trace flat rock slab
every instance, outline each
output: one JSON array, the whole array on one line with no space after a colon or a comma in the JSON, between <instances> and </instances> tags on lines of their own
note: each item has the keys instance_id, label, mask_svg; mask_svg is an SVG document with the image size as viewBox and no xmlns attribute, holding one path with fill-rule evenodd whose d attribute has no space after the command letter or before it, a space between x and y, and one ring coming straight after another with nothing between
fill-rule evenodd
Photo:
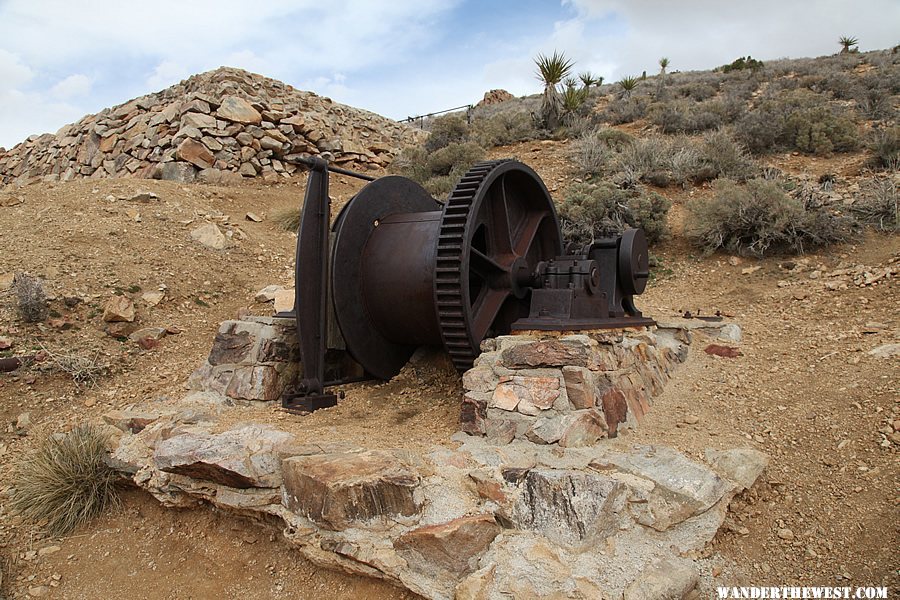
<instances>
[{"instance_id":1,"label":"flat rock slab","mask_svg":"<svg viewBox=\"0 0 900 600\"><path fill-rule=\"evenodd\" d=\"M341 531L356 524L380 518L412 516L418 514L420 505L415 493L420 481L418 473L391 454L377 450L360 453L337 453L286 458L283 463L285 499L287 508L304 516L324 527Z\"/></svg>"},{"instance_id":2,"label":"flat rock slab","mask_svg":"<svg viewBox=\"0 0 900 600\"><path fill-rule=\"evenodd\" d=\"M240 489L253 488L278 488L282 482L278 449L287 445L293 440L292 435L267 426L250 425L219 434L201 433L186 433L165 439L157 445L153 455L154 464L160 470Z\"/></svg>"},{"instance_id":3,"label":"flat rock slab","mask_svg":"<svg viewBox=\"0 0 900 600\"><path fill-rule=\"evenodd\" d=\"M474 571L477 567L479 557L502 530L492 514L479 514L455 519L445 523L417 528L402 535L394 542L393 546L413 570L432 577L441 577L448 574L457 577Z\"/></svg>"}]
</instances>

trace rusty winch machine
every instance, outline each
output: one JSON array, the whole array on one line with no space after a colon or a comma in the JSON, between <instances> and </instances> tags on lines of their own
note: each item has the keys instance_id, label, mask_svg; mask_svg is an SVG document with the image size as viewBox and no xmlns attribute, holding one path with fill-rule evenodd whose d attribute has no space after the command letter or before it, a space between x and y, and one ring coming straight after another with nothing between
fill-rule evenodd
<instances>
[{"instance_id":1,"label":"rusty winch machine","mask_svg":"<svg viewBox=\"0 0 900 600\"><path fill-rule=\"evenodd\" d=\"M337 167L316 156L301 161L310 169L297 242L294 307L303 373L282 398L287 410L310 411L336 404L337 395L328 391L341 377L326 381L326 355L335 345L344 349L368 377L386 380L397 374L419 346L442 346L460 372L471 367L483 339L516 331L543 330L569 331L653 325L635 306L632 298L644 291L648 278L648 248L643 230L631 229L617 237L566 250L554 204L544 183L531 168L515 160L480 161L463 176L442 204L417 183L401 176L372 177ZM331 226L328 187L329 171L371 181L344 206Z\"/></svg>"}]
</instances>

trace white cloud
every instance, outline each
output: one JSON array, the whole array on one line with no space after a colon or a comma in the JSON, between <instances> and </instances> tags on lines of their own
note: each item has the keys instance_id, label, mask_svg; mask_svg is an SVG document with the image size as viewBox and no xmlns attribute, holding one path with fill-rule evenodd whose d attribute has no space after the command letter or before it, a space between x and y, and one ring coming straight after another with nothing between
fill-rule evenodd
<instances>
[{"instance_id":1,"label":"white cloud","mask_svg":"<svg viewBox=\"0 0 900 600\"><path fill-rule=\"evenodd\" d=\"M91 79L85 75L81 74L73 74L60 81L52 87L50 91L53 96L63 99L68 98L87 95L91 91L92 83Z\"/></svg>"},{"instance_id":2,"label":"white cloud","mask_svg":"<svg viewBox=\"0 0 900 600\"><path fill-rule=\"evenodd\" d=\"M14 90L28 83L33 78L34 74L30 68L23 64L18 56L0 47L0 93L7 91Z\"/></svg>"}]
</instances>

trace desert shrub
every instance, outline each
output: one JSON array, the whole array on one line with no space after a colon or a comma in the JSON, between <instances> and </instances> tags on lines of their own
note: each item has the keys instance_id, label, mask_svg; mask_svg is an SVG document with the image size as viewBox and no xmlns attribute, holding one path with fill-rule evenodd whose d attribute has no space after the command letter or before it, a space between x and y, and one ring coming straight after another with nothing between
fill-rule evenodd
<instances>
[{"instance_id":1,"label":"desert shrub","mask_svg":"<svg viewBox=\"0 0 900 600\"><path fill-rule=\"evenodd\" d=\"M581 174L600 174L615 160L615 154L633 139L627 133L608 127L601 127L585 133L572 144L572 159Z\"/></svg>"},{"instance_id":2,"label":"desert shrub","mask_svg":"<svg viewBox=\"0 0 900 600\"><path fill-rule=\"evenodd\" d=\"M671 203L659 194L634 190L623 190L608 182L601 182L596 184L577 184L571 187L560 207L559 212L564 236L567 240L584 244L589 243L597 239L616 235L629 227L639 227L644 229L649 241L653 244L666 234L666 217Z\"/></svg>"},{"instance_id":3,"label":"desert shrub","mask_svg":"<svg viewBox=\"0 0 900 600\"><path fill-rule=\"evenodd\" d=\"M538 131L531 116L526 112L501 112L489 118L474 120L470 128L470 137L483 147L489 147L507 145L514 143L536 139L538 135Z\"/></svg>"},{"instance_id":4,"label":"desert shrub","mask_svg":"<svg viewBox=\"0 0 900 600\"><path fill-rule=\"evenodd\" d=\"M845 116L837 114L823 106L796 111L786 118L782 135L792 141L794 147L803 152L819 155L828 155L835 151L842 152L855 149L859 143L859 134L856 124Z\"/></svg>"},{"instance_id":5,"label":"desert shrub","mask_svg":"<svg viewBox=\"0 0 900 600\"><path fill-rule=\"evenodd\" d=\"M651 121L658 126L663 133L695 133L717 128L724 124L733 121L738 115L741 109L740 102L733 99L726 100L715 100L699 103L682 100L651 105L648 111Z\"/></svg>"},{"instance_id":6,"label":"desert shrub","mask_svg":"<svg viewBox=\"0 0 900 600\"><path fill-rule=\"evenodd\" d=\"M650 136L633 140L630 144L624 146L618 155L616 163L619 170L632 173L641 178L650 173L667 170L671 147L671 142L666 138L659 136Z\"/></svg>"},{"instance_id":7,"label":"desert shrub","mask_svg":"<svg viewBox=\"0 0 900 600\"><path fill-rule=\"evenodd\" d=\"M630 123L645 117L650 101L646 96L631 95L624 98L618 98L610 102L604 111L602 117L604 121L614 125L621 124Z\"/></svg>"},{"instance_id":8,"label":"desert shrub","mask_svg":"<svg viewBox=\"0 0 900 600\"><path fill-rule=\"evenodd\" d=\"M699 171L702 166L702 159L699 150L692 145L684 144L678 147L671 155L670 162L671 175L673 182L684 187L690 180L695 180Z\"/></svg>"},{"instance_id":9,"label":"desert shrub","mask_svg":"<svg viewBox=\"0 0 900 600\"><path fill-rule=\"evenodd\" d=\"M809 90L799 89L794 91L782 92L766 98L752 111L739 120L734 126L738 139L754 153L762 153L780 147L818 154L828 154L834 151L850 151L858 145L859 135L855 122L846 114L829 105L824 97Z\"/></svg>"},{"instance_id":10,"label":"desert shrub","mask_svg":"<svg viewBox=\"0 0 900 600\"><path fill-rule=\"evenodd\" d=\"M871 225L879 231L892 232L900 231L900 201L895 182L889 178L878 177L872 180L864 191L864 195L851 206L851 210L862 222Z\"/></svg>"},{"instance_id":11,"label":"desert shrub","mask_svg":"<svg viewBox=\"0 0 900 600\"><path fill-rule=\"evenodd\" d=\"M695 101L700 102L714 97L718 92L718 87L706 82L691 82L680 85L675 88L675 94L678 96L689 98Z\"/></svg>"},{"instance_id":12,"label":"desert shrub","mask_svg":"<svg viewBox=\"0 0 900 600\"><path fill-rule=\"evenodd\" d=\"M750 70L756 71L764 66L763 62L752 58L750 55L746 57L741 57L726 65L721 66L718 70L724 73L728 73L733 71Z\"/></svg>"},{"instance_id":13,"label":"desert shrub","mask_svg":"<svg viewBox=\"0 0 900 600\"><path fill-rule=\"evenodd\" d=\"M801 253L807 249L847 240L854 232L853 221L835 216L823 210L809 210L798 200L787 195L776 182L756 178L743 186L728 180L717 180L714 197L697 199L688 204L689 218L685 233L694 243L707 252L723 249L729 252L761 256L773 252Z\"/></svg>"},{"instance_id":14,"label":"desert shrub","mask_svg":"<svg viewBox=\"0 0 900 600\"><path fill-rule=\"evenodd\" d=\"M116 488L117 475L104 460L107 453L107 437L100 428L89 425L82 425L65 434L54 435L44 440L33 453L22 460L17 466L13 483L14 489L11 498L11 506L26 518L38 523L45 523L46 530L55 536L65 534L118 503Z\"/></svg>"},{"instance_id":15,"label":"desert shrub","mask_svg":"<svg viewBox=\"0 0 900 600\"><path fill-rule=\"evenodd\" d=\"M449 114L436 117L430 121L429 126L431 133L424 146L427 152L434 152L447 146L454 143L462 143L468 139L469 131L469 126L464 116L456 114Z\"/></svg>"},{"instance_id":16,"label":"desert shrub","mask_svg":"<svg viewBox=\"0 0 900 600\"><path fill-rule=\"evenodd\" d=\"M874 130L870 133L867 145L872 155L869 162L875 169L882 169L895 170L900 169L900 126L893 126L893 127Z\"/></svg>"},{"instance_id":17,"label":"desert shrub","mask_svg":"<svg viewBox=\"0 0 900 600\"><path fill-rule=\"evenodd\" d=\"M47 298L41 280L24 272L14 274L13 285L13 290L16 300L16 308L21 318L26 322L40 322L47 318L48 314Z\"/></svg>"},{"instance_id":18,"label":"desert shrub","mask_svg":"<svg viewBox=\"0 0 900 600\"><path fill-rule=\"evenodd\" d=\"M894 114L891 93L887 90L875 88L868 89L860 89L855 97L857 104L861 113L871 120L878 120L890 118Z\"/></svg>"},{"instance_id":19,"label":"desert shrub","mask_svg":"<svg viewBox=\"0 0 900 600\"><path fill-rule=\"evenodd\" d=\"M469 168L484 157L484 149L476 143L465 142L463 143L452 143L431 153L420 147L404 149L391 165L392 172L411 179L419 183L435 197L443 197Z\"/></svg>"},{"instance_id":20,"label":"desert shrub","mask_svg":"<svg viewBox=\"0 0 900 600\"><path fill-rule=\"evenodd\" d=\"M733 138L731 134L725 129L720 129L715 131L707 132L703 137L699 152L701 165L709 168L710 172L714 174L714 178L723 177L741 181L750 177L756 172L757 168L743 146Z\"/></svg>"}]
</instances>

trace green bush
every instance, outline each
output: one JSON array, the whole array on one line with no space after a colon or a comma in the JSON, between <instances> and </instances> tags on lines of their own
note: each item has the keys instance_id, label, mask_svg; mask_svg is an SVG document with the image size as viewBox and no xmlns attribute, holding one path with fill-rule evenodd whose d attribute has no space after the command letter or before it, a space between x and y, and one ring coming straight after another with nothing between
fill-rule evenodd
<instances>
[{"instance_id":1,"label":"green bush","mask_svg":"<svg viewBox=\"0 0 900 600\"><path fill-rule=\"evenodd\" d=\"M855 149L859 143L859 134L854 120L847 114L828 104L826 98L807 89L798 89L791 91L783 91L765 99L752 111L739 120L735 127L738 139L754 153L766 152L778 148L799 150L804 152L822 155Z\"/></svg>"},{"instance_id":2,"label":"green bush","mask_svg":"<svg viewBox=\"0 0 900 600\"><path fill-rule=\"evenodd\" d=\"M485 150L480 146L472 142L452 143L431 153L420 147L404 149L391 165L391 171L420 183L434 196L439 198L446 195L471 166L484 158Z\"/></svg>"},{"instance_id":3,"label":"green bush","mask_svg":"<svg viewBox=\"0 0 900 600\"><path fill-rule=\"evenodd\" d=\"M589 243L597 239L616 235L629 227L639 227L644 229L649 241L653 243L661 239L667 231L666 218L671 203L662 196L652 192L648 193L635 190L624 190L606 182L595 184L577 184L571 187L560 207L559 213L564 236L567 240L583 244Z\"/></svg>"},{"instance_id":4,"label":"green bush","mask_svg":"<svg viewBox=\"0 0 900 600\"><path fill-rule=\"evenodd\" d=\"M470 127L470 137L483 147L490 147L507 145L519 142L532 140L538 138L538 132L533 119L527 112L515 112L509 111L500 113L488 118L474 119Z\"/></svg>"},{"instance_id":5,"label":"green bush","mask_svg":"<svg viewBox=\"0 0 900 600\"><path fill-rule=\"evenodd\" d=\"M65 434L52 436L43 441L33 453L17 464L11 501L11 506L26 518L39 523L46 523L46 530L54 535L63 535L117 503L116 485L117 475L105 462L107 437L98 427L82 425Z\"/></svg>"},{"instance_id":6,"label":"green bush","mask_svg":"<svg viewBox=\"0 0 900 600\"><path fill-rule=\"evenodd\" d=\"M764 63L749 56L745 57L741 57L735 60L731 64L721 66L718 70L724 73L728 73L732 71L751 70L755 71L761 69L764 65Z\"/></svg>"},{"instance_id":7,"label":"green bush","mask_svg":"<svg viewBox=\"0 0 900 600\"><path fill-rule=\"evenodd\" d=\"M722 249L728 252L761 256L774 252L801 253L808 249L850 239L855 230L853 220L832 215L823 210L808 209L798 200L787 195L777 183L755 178L743 186L728 180L718 180L715 185L715 196L698 199L688 204L689 217L685 232L692 241L706 252Z\"/></svg>"},{"instance_id":8,"label":"green bush","mask_svg":"<svg viewBox=\"0 0 900 600\"><path fill-rule=\"evenodd\" d=\"M446 147L453 143L461 143L467 141L469 136L469 126L464 116L457 114L449 114L433 118L429 123L431 134L426 141L424 146L426 151L430 153Z\"/></svg>"}]
</instances>

